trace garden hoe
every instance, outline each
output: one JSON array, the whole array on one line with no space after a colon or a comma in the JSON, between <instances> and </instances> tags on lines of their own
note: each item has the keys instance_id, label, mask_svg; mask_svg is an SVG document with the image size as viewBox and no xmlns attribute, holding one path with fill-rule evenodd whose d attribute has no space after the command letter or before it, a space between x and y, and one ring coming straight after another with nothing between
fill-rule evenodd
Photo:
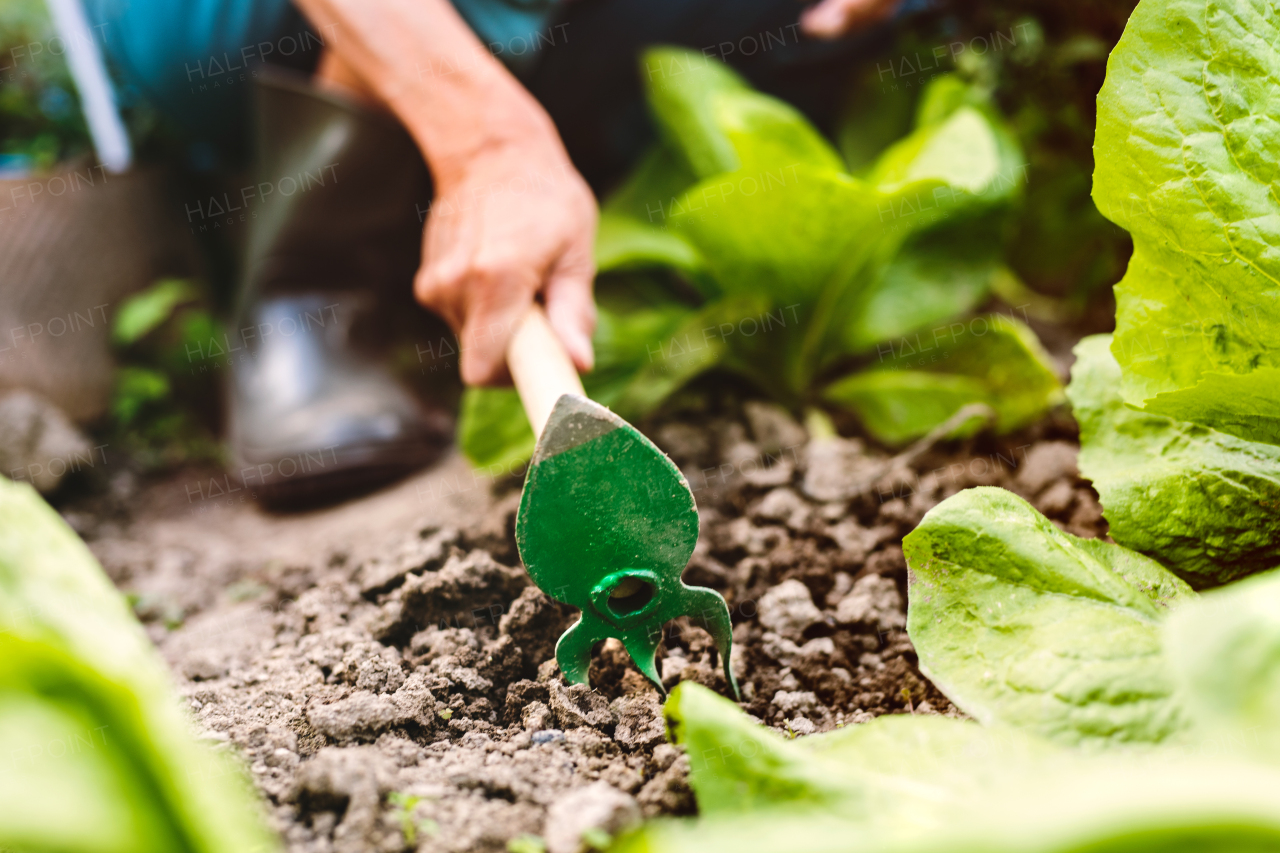
<instances>
[{"instance_id":1,"label":"garden hoe","mask_svg":"<svg viewBox=\"0 0 1280 853\"><path fill-rule=\"evenodd\" d=\"M532 579L548 596L581 609L581 618L559 638L555 652L560 667L569 683L587 683L592 646L610 636L620 640L643 673L664 693L654 661L665 623L684 614L706 628L715 641L726 679L736 697L739 693L730 664L732 630L726 601L712 589L687 586L680 579L697 542L699 523L693 495L684 476L666 455L623 419L586 397L578 374L539 306L524 317L508 346L506 361L538 441L526 477L515 529L519 553Z\"/></svg>"}]
</instances>

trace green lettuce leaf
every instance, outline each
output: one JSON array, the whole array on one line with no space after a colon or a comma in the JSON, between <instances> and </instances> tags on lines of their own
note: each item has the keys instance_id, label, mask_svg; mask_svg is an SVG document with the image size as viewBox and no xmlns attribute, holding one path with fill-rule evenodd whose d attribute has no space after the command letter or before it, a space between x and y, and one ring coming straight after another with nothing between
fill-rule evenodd
<instances>
[{"instance_id":1,"label":"green lettuce leaf","mask_svg":"<svg viewBox=\"0 0 1280 853\"><path fill-rule=\"evenodd\" d=\"M1172 615L1165 627L1164 645L1170 665L1198 729L1194 746L1242 755L1264 755L1274 764L1280 764L1280 571L1272 571L1209 593Z\"/></svg>"},{"instance_id":2,"label":"green lettuce leaf","mask_svg":"<svg viewBox=\"0 0 1280 853\"><path fill-rule=\"evenodd\" d=\"M952 187L971 195L981 194L996 183L1000 168L999 152L990 124L978 110L968 105L957 109L942 122L922 127L890 148L879 160L869 176L870 183L886 193L898 192L908 185L916 183L935 183Z\"/></svg>"},{"instance_id":3,"label":"green lettuce leaf","mask_svg":"<svg viewBox=\"0 0 1280 853\"><path fill-rule=\"evenodd\" d=\"M878 207L882 197L856 178L840 173L793 165L766 172L763 177L746 173L723 174L704 180L686 192L680 212L669 219L670 228L694 246L721 292L732 295L753 294L767 295L779 306L803 302L813 304L833 277L854 271L874 252L883 250L874 235L883 230Z\"/></svg>"},{"instance_id":4,"label":"green lettuce leaf","mask_svg":"<svg viewBox=\"0 0 1280 853\"><path fill-rule=\"evenodd\" d=\"M600 272L664 266L696 274L702 267L695 249L679 235L664 227L652 226L630 216L617 216L603 213L600 218L595 247L595 258Z\"/></svg>"},{"instance_id":5,"label":"green lettuce leaf","mask_svg":"<svg viewBox=\"0 0 1280 853\"><path fill-rule=\"evenodd\" d=\"M878 362L869 370L838 380L826 389L824 399L857 413L870 433L886 443L899 444L921 436L947 420L963 406L976 403L988 406L993 411L996 431L1007 432L1029 424L1062 400L1062 389L1050 359L1031 331L1019 322L1000 314L938 327L877 346Z\"/></svg>"},{"instance_id":6,"label":"green lettuce leaf","mask_svg":"<svg viewBox=\"0 0 1280 853\"><path fill-rule=\"evenodd\" d=\"M813 807L840 808L860 796L860 779L841 762L824 760L747 718L734 703L693 682L682 682L674 690L663 708L671 740L683 747L690 760L690 781L703 814L748 813L773 805L785 804L800 808Z\"/></svg>"},{"instance_id":7,"label":"green lettuce leaf","mask_svg":"<svg viewBox=\"0 0 1280 853\"><path fill-rule=\"evenodd\" d=\"M666 219L678 212L682 195L697 179L679 156L666 146L657 144L644 158L624 184L616 190L602 207L595 247L595 257L599 273L654 266L674 268L696 278L701 266L696 250L678 234L670 230Z\"/></svg>"},{"instance_id":8,"label":"green lettuce leaf","mask_svg":"<svg viewBox=\"0 0 1280 853\"><path fill-rule=\"evenodd\" d=\"M1026 162L1017 141L1006 128L987 97L956 74L935 77L923 91L916 109L915 128L912 133L888 148L878 159L869 172L868 181L884 193L894 193L912 185L943 188L945 192L936 192L934 202L941 207L958 208L978 202L989 204L1006 200L1020 193L1025 181Z\"/></svg>"},{"instance_id":9,"label":"green lettuce leaf","mask_svg":"<svg viewBox=\"0 0 1280 853\"><path fill-rule=\"evenodd\" d=\"M1067 392L1081 431L1080 471L1098 490L1113 540L1159 561L1198 588L1219 584L1241 576L1280 565L1280 448L1270 444L1251 442L1192 422L1175 420L1127 407L1121 395L1121 369L1110 351L1111 335L1084 338L1075 349L1077 358Z\"/></svg>"},{"instance_id":10,"label":"green lettuce leaf","mask_svg":"<svg viewBox=\"0 0 1280 853\"><path fill-rule=\"evenodd\" d=\"M658 124L660 134L673 151L677 151L693 173L703 179L723 173L741 171L750 173L793 165L803 165L831 171L843 171L843 162L835 150L793 106L753 90L742 78L724 64L701 53L680 48L665 47L647 50L641 63L648 101Z\"/></svg>"},{"instance_id":11,"label":"green lettuce leaf","mask_svg":"<svg viewBox=\"0 0 1280 853\"><path fill-rule=\"evenodd\" d=\"M849 352L859 353L874 348L876 344L906 336L971 312L982 304L990 293L993 278L1001 268L1001 223L997 217L980 217L957 222L947 222L914 234L904 243L863 297L862 305L852 315L845 331L845 346Z\"/></svg>"},{"instance_id":12,"label":"green lettuce leaf","mask_svg":"<svg viewBox=\"0 0 1280 853\"><path fill-rule=\"evenodd\" d=\"M704 853L709 850L757 853L1101 853L1272 853L1280 843L1280 814L1268 789L1280 780L1277 770L1249 762L1206 759L1155 760L1139 762L1067 757L1005 773L1001 784L958 789L922 782L915 787L936 800L906 814L891 810L896 825L872 824L844 816L776 808L749 815L715 815L696 821L656 821L610 846L610 853ZM916 755L907 751L891 765L890 773ZM918 717L906 720L903 729L923 728ZM999 755L998 741L990 751Z\"/></svg>"},{"instance_id":13,"label":"green lettuce leaf","mask_svg":"<svg viewBox=\"0 0 1280 853\"><path fill-rule=\"evenodd\" d=\"M0 775L0 843L14 845L20 850L159 851L192 849L171 798L174 792L155 773L165 762L148 737L145 720L135 707L137 697L61 650L48 644L0 636L0 743L9 771Z\"/></svg>"},{"instance_id":14,"label":"green lettuce leaf","mask_svg":"<svg viewBox=\"0 0 1280 853\"><path fill-rule=\"evenodd\" d=\"M933 716L877 718L869 724L852 726L814 736L789 740L751 720L730 701L693 682L681 682L663 707L671 740L682 746L690 761L690 784L696 794L701 814L709 816L749 814L773 807L813 813L828 812L866 825L887 827L936 808L940 790L961 790L984 784L1030 761L1058 754L1056 746L1013 729L993 732L975 724ZM956 760L1000 752L1003 762L991 763Z\"/></svg>"},{"instance_id":15,"label":"green lettuce leaf","mask_svg":"<svg viewBox=\"0 0 1280 853\"><path fill-rule=\"evenodd\" d=\"M0 749L19 765L0 776L0 845L27 851L200 851L204 853L242 853L277 849L258 817L247 779L228 757L198 746L172 692L168 673L143 630L82 542L30 487L0 478Z\"/></svg>"},{"instance_id":16,"label":"green lettuce leaf","mask_svg":"<svg viewBox=\"0 0 1280 853\"><path fill-rule=\"evenodd\" d=\"M1213 372L1204 373L1195 387L1160 393L1146 403L1145 411L1208 425L1225 432L1251 440L1280 446L1280 369L1272 367L1259 367L1243 376Z\"/></svg>"},{"instance_id":17,"label":"green lettuce leaf","mask_svg":"<svg viewBox=\"0 0 1280 853\"><path fill-rule=\"evenodd\" d=\"M1280 202L1275 190L1279 176L1280 125L1274 119L1275 81L1280 72L1280 9L1269 3L1180 0L1142 0L1108 62L1106 81L1100 94L1095 145L1094 200L1103 213L1132 234L1135 250L1126 275L1116 287L1117 331L1111 348L1122 368L1124 400L1150 412L1197 423L1253 441L1280 444Z\"/></svg>"},{"instance_id":18,"label":"green lettuce leaf","mask_svg":"<svg viewBox=\"0 0 1280 853\"><path fill-rule=\"evenodd\" d=\"M932 509L902 544L909 569L908 630L924 671L957 706L984 723L1009 723L1064 744L1104 745L1117 742L1158 742L1178 736L1188 725L1162 658L1159 630L1167 610L1193 595L1189 586L1154 561L1119 546L1065 534L1022 499L1002 489L985 487L963 490Z\"/></svg>"},{"instance_id":19,"label":"green lettuce leaf","mask_svg":"<svg viewBox=\"0 0 1280 853\"><path fill-rule=\"evenodd\" d=\"M531 458L536 440L517 392L513 388L469 387L463 391L457 426L457 436L460 449L474 466L495 471L512 470Z\"/></svg>"},{"instance_id":20,"label":"green lettuce leaf","mask_svg":"<svg viewBox=\"0 0 1280 853\"><path fill-rule=\"evenodd\" d=\"M826 392L826 399L857 413L867 431L886 444L901 445L924 435L953 416L965 405L990 399L986 385L978 378L913 371L893 372L872 371L853 375L832 385ZM982 425L967 422L962 431L950 437L965 437L977 431Z\"/></svg>"},{"instance_id":21,"label":"green lettuce leaf","mask_svg":"<svg viewBox=\"0 0 1280 853\"><path fill-rule=\"evenodd\" d=\"M690 758L690 781L699 800L699 820L657 820L613 843L611 853L686 853L727 849L740 853L935 853L1132 853L1136 851L1267 851L1280 842L1280 809L1269 789L1280 777L1280 771L1247 761L1149 752L1111 756L1082 754L1008 728L988 729L973 723L932 716L885 716L856 726L790 741L752 722L733 704L688 681L675 689L665 708L671 734Z\"/></svg>"}]
</instances>

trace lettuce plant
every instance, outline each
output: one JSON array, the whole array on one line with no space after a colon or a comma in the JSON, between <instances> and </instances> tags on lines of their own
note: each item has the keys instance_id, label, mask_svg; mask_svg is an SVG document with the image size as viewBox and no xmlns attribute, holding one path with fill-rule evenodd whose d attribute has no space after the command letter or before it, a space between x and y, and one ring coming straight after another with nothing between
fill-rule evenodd
<instances>
[{"instance_id":1,"label":"lettuce plant","mask_svg":"<svg viewBox=\"0 0 1280 853\"><path fill-rule=\"evenodd\" d=\"M246 779L225 754L216 754L197 744L171 690L168 673L142 628L82 542L30 487L0 478L0 751L8 765L0 777L0 850L112 853L267 853L278 847L264 827Z\"/></svg>"},{"instance_id":2,"label":"lettuce plant","mask_svg":"<svg viewBox=\"0 0 1280 853\"><path fill-rule=\"evenodd\" d=\"M1132 234L1135 250L1126 275L1116 288L1117 326L1111 349L1121 367L1123 400L1149 413L1195 423L1251 441L1280 445L1280 202L1276 192L1280 128L1275 119L1275 84L1280 65L1274 46L1280 37L1280 12L1273 4L1226 0L1142 0L1108 62L1106 82L1100 94L1095 145L1094 199L1101 211Z\"/></svg>"},{"instance_id":3,"label":"lettuce plant","mask_svg":"<svg viewBox=\"0 0 1280 853\"><path fill-rule=\"evenodd\" d=\"M614 844L613 853L691 853L705 849L781 853L857 850L866 853L1019 853L1265 851L1280 847L1280 806L1273 794L1280 779L1280 572L1269 572L1200 597L1152 561L1114 545L1045 530L1029 506L995 488L964 492L907 538L913 577L910 630L923 664L976 721L901 714L792 741L760 725L727 700L690 681L677 686L665 706L669 737L688 754L699 819L654 821ZM963 520L974 513L985 519L977 531ZM1081 632L1094 637L1080 646L1071 640Z\"/></svg>"},{"instance_id":4,"label":"lettuce plant","mask_svg":"<svg viewBox=\"0 0 1280 853\"><path fill-rule=\"evenodd\" d=\"M1113 540L1156 559L1197 587L1220 584L1241 576L1280 565L1280 446L1254 442L1192 422L1134 409L1121 396L1122 369L1110 351L1111 335L1100 335L1084 339L1075 347L1076 359L1068 392L1082 437L1078 466L1099 493ZM1280 400L1280 388L1272 393Z\"/></svg>"},{"instance_id":5,"label":"lettuce plant","mask_svg":"<svg viewBox=\"0 0 1280 853\"><path fill-rule=\"evenodd\" d=\"M1280 264L1280 202L1274 193L1277 163L1273 89L1280 65L1267 34L1280 33L1280 13L1273 5L1221 0L1201 4L1178 0L1142 0L1110 58L1106 81L1099 96L1094 197L1101 211L1132 233L1135 248L1129 269L1116 288L1117 321L1108 359L1102 339L1082 341L1069 393L1082 427L1080 469L1097 487L1114 540L1153 557L1200 588L1280 565Z\"/></svg>"},{"instance_id":6,"label":"lettuce plant","mask_svg":"<svg viewBox=\"0 0 1280 853\"><path fill-rule=\"evenodd\" d=\"M1274 8L1240 2L1193 6L1180 0L1142 0L1110 60L1100 101L1094 197L1105 212L1134 232L1135 256L1117 291L1117 333L1081 340L1068 393L1081 429L1080 469L1100 494L1113 543L1077 539L1061 532L1022 500L998 489L972 489L936 506L903 542L910 573L909 631L923 667L957 705L979 719L1013 724L1065 743L1162 742L1186 737L1190 694L1181 686L1157 637L1167 613L1200 589L1280 566L1280 449L1275 442L1280 389L1268 327L1280 322L1276 286L1267 269L1274 264L1273 199L1255 186L1276 157L1256 145L1271 125L1263 92L1276 67L1270 48L1248 33L1271 32L1280 19ZM1241 633L1239 655L1271 654ZM1257 125L1261 136L1244 145L1240 129Z\"/></svg>"},{"instance_id":7,"label":"lettuce plant","mask_svg":"<svg viewBox=\"0 0 1280 853\"><path fill-rule=\"evenodd\" d=\"M1011 726L922 715L884 716L863 724L791 741L751 720L731 702L690 681L677 686L665 706L669 735L688 754L700 818L654 821L614 843L613 853L680 853L729 849L739 853L813 853L854 850L864 853L1058 853L1142 851L1266 851L1280 846L1280 807L1272 793L1280 779L1276 709L1280 707L1280 575L1250 580L1248 620L1239 626L1220 618L1221 608L1237 602L1186 601L1156 634L1155 643L1185 702L1187 736L1176 744L1105 752L1066 745ZM1256 650L1236 642L1245 636L1260 645Z\"/></svg>"},{"instance_id":8,"label":"lettuce plant","mask_svg":"<svg viewBox=\"0 0 1280 853\"><path fill-rule=\"evenodd\" d=\"M1018 146L982 92L953 75L937 77L920 96L913 132L890 146L858 175L850 174L836 150L792 107L753 90L727 67L698 53L658 48L645 56L649 102L661 139L603 207L596 252L600 272L596 372L585 378L588 393L628 418L642 417L697 374L715 367L741 375L793 410L813 404L855 412L871 434L888 443L903 443L930 431L969 403L988 405L997 429L1005 432L1034 420L1060 399L1061 391L1049 359L1031 332L1014 317L970 317L988 297L1000 264L1005 217L1021 190L1025 165ZM511 391L470 390L462 410L461 445L476 463L491 464L521 457L532 444L517 403Z\"/></svg>"},{"instance_id":9,"label":"lettuce plant","mask_svg":"<svg viewBox=\"0 0 1280 853\"><path fill-rule=\"evenodd\" d=\"M1215 737L1250 738L1249 750L1280 758L1280 729L1270 733L1280 701L1280 569L1260 574L1200 598L1176 575L1145 556L1108 541L1079 539L1061 531L1021 499L999 488L966 489L933 508L904 540L903 550L909 567L908 630L923 670L958 707L985 724L1009 726L1064 745L1099 750L1137 744L1193 747Z\"/></svg>"},{"instance_id":10,"label":"lettuce plant","mask_svg":"<svg viewBox=\"0 0 1280 853\"><path fill-rule=\"evenodd\" d=\"M968 489L936 506L904 541L903 551L910 567L908 630L924 671L953 702L982 722L1012 724L1066 744L1103 744L1129 741L1158 742L1179 734L1186 722L1174 698L1173 680L1162 667L1159 634L1165 614L1194 595L1186 584L1154 561L1123 547L1062 532L1020 498L1001 488Z\"/></svg>"}]
</instances>

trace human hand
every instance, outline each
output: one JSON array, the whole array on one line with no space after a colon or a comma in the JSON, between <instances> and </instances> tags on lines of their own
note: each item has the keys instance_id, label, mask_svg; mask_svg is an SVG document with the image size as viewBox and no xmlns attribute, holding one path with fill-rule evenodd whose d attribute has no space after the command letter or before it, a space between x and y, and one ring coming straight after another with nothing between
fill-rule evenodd
<instances>
[{"instance_id":1,"label":"human hand","mask_svg":"<svg viewBox=\"0 0 1280 853\"><path fill-rule=\"evenodd\" d=\"M446 319L460 338L462 381L474 385L495 384L508 378L504 353L512 334L537 295L542 295L549 321L579 371L590 370L593 364L592 335L597 317L591 290L595 271L593 249L598 213L593 195L557 141L533 139L524 144L483 150L460 165L454 175L437 175L437 194L431 206L424 237L423 264L414 282L417 300Z\"/></svg>"},{"instance_id":2,"label":"human hand","mask_svg":"<svg viewBox=\"0 0 1280 853\"><path fill-rule=\"evenodd\" d=\"M423 262L414 284L418 300L444 317L460 337L462 378L469 384L492 384L508 378L504 353L514 330L539 294L551 325L579 370L590 370L593 360L591 341L596 315L591 293L594 273L593 249L598 211L592 193L572 165L549 115L477 38L448 0L295 0L318 30L333 26L337 34L328 66L328 81L394 113L418 143L431 169L437 193L425 228ZM447 67L462 70L439 74L432 70Z\"/></svg>"},{"instance_id":3,"label":"human hand","mask_svg":"<svg viewBox=\"0 0 1280 853\"><path fill-rule=\"evenodd\" d=\"M802 13L800 20L801 27L806 34L821 39L836 39L858 29L890 17L902 0L821 0Z\"/></svg>"}]
</instances>

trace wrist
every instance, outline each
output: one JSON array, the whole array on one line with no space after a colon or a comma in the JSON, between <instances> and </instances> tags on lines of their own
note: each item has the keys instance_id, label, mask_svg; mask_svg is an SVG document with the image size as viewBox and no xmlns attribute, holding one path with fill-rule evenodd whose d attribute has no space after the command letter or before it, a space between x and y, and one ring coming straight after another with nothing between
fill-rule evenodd
<instances>
[{"instance_id":1,"label":"wrist","mask_svg":"<svg viewBox=\"0 0 1280 853\"><path fill-rule=\"evenodd\" d=\"M448 156L427 156L438 192L448 192L452 188L477 182L487 182L495 179L508 180L520 175L558 174L571 167L570 160L563 154L558 138L536 138L532 131L521 134L509 134L504 131L481 135L466 145L453 148Z\"/></svg>"},{"instance_id":2,"label":"wrist","mask_svg":"<svg viewBox=\"0 0 1280 853\"><path fill-rule=\"evenodd\" d=\"M418 86L406 87L402 104L394 107L401 120L424 154L440 191L462 181L481 164L514 159L533 163L568 159L553 123L537 101L510 76L505 80L491 80L486 84L473 78L455 82L455 91L446 97L437 89L430 99L417 94ZM426 80L425 85L436 85L438 80ZM451 108L441 109L442 99Z\"/></svg>"}]
</instances>

